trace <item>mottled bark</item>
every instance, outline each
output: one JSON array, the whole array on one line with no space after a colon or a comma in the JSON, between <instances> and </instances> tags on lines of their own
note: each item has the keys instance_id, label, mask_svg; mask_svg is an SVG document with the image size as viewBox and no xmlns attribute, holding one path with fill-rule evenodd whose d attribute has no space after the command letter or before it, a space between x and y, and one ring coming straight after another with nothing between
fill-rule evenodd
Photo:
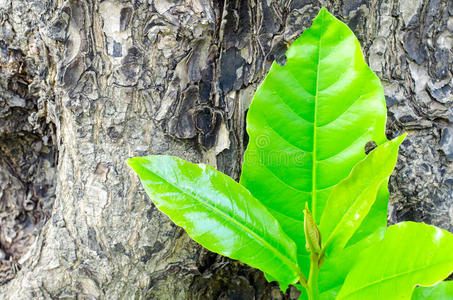
<instances>
[{"instance_id":1,"label":"mottled bark","mask_svg":"<svg viewBox=\"0 0 453 300\"><path fill-rule=\"evenodd\" d=\"M300 35L323 5L350 26L359 37L370 65L383 81L389 111L388 132L389 138L408 130L409 135L402 147L398 166L391 179L391 222L406 220L425 221L453 231L453 82L453 2L448 0L364 0L300 1L116 0L0 0L0 299L284 299L296 298L298 293L293 289L283 296L275 285L266 283L261 272L208 252L192 242L184 232L158 211L146 196L136 177L123 161L128 157L147 154L171 154L196 162L205 162L238 179L243 152L248 140L245 134L245 114L254 92L274 60L284 64L286 45Z\"/></svg>"}]
</instances>

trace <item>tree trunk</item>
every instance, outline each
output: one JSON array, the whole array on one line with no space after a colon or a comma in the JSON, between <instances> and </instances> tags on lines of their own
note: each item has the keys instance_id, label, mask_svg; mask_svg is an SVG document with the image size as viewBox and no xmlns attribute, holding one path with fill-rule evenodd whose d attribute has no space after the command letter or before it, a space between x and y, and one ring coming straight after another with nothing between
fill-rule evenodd
<instances>
[{"instance_id":1,"label":"tree trunk","mask_svg":"<svg viewBox=\"0 0 453 300\"><path fill-rule=\"evenodd\" d=\"M453 83L453 2L449 0L362 0L300 1L123 0L0 0L0 299L297 299L297 290L291 289L283 296L276 285L266 283L262 273L242 264L208 252L197 245L154 206L145 194L136 176L125 164L125 158L148 154L172 154L194 162L206 162L238 180L243 153L248 140L245 134L245 115L253 94L274 60L284 64L286 46L303 32L323 5L348 24L360 39L370 66L383 81L389 111L388 134L390 138L406 131L410 134L401 147L399 162L390 182L391 198L390 221L412 220L428 222L453 232Z\"/></svg>"}]
</instances>

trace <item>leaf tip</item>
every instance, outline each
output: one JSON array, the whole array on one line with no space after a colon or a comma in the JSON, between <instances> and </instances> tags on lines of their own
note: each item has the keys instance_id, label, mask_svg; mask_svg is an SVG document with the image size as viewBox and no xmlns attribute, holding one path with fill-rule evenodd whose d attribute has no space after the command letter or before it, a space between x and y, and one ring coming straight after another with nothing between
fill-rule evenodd
<instances>
[{"instance_id":1,"label":"leaf tip","mask_svg":"<svg viewBox=\"0 0 453 300\"><path fill-rule=\"evenodd\" d=\"M325 7L321 7L320 12L319 10L319 14L328 12L327 8Z\"/></svg>"},{"instance_id":2,"label":"leaf tip","mask_svg":"<svg viewBox=\"0 0 453 300\"><path fill-rule=\"evenodd\" d=\"M133 157L125 160L126 164L133 170L138 174L139 174L138 172L139 168L137 168L141 165L140 160L143 158L139 157Z\"/></svg>"},{"instance_id":3,"label":"leaf tip","mask_svg":"<svg viewBox=\"0 0 453 300\"><path fill-rule=\"evenodd\" d=\"M401 144L405 139L408 134L406 131L404 134L403 132L403 134L399 136L395 139L396 141L397 146L401 145Z\"/></svg>"},{"instance_id":4,"label":"leaf tip","mask_svg":"<svg viewBox=\"0 0 453 300\"><path fill-rule=\"evenodd\" d=\"M328 16L333 16L328 10L326 7L322 7L319 12L317 17L319 17L323 15Z\"/></svg>"},{"instance_id":5,"label":"leaf tip","mask_svg":"<svg viewBox=\"0 0 453 300\"><path fill-rule=\"evenodd\" d=\"M129 158L125 160L126 164L133 168L133 166L135 163L136 157L131 157L133 158Z\"/></svg>"}]
</instances>

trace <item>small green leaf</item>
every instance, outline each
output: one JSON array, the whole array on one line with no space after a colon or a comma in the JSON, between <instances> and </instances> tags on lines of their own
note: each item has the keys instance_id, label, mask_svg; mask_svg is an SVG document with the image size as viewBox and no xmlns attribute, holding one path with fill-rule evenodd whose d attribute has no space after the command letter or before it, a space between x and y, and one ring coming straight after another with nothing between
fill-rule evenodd
<instances>
[{"instance_id":1,"label":"small green leaf","mask_svg":"<svg viewBox=\"0 0 453 300\"><path fill-rule=\"evenodd\" d=\"M418 287L416 288L412 297L412 300L453 300L453 281L442 281L433 286L427 287Z\"/></svg>"},{"instance_id":2,"label":"small green leaf","mask_svg":"<svg viewBox=\"0 0 453 300\"><path fill-rule=\"evenodd\" d=\"M334 186L347 177L354 165L365 157L364 147L371 139L379 145L387 141L385 134L386 109L383 89L378 78L365 63L359 42L348 27L329 13L326 9L322 9L310 28L305 31L291 46L287 52L287 63L283 66L274 63L269 73L255 94L247 116L247 129L250 139L245 154L241 182L255 197L261 201L278 220L287 234L297 243L299 264L306 274L309 264L308 254L305 248L305 237L302 230L304 217L302 212L307 201L314 218L318 223L326 202Z\"/></svg>"},{"instance_id":3,"label":"small green leaf","mask_svg":"<svg viewBox=\"0 0 453 300\"><path fill-rule=\"evenodd\" d=\"M333 188L324 210L320 225L321 234L326 242L324 246L328 252L343 249L349 240L353 235L369 212L374 203L377 194L382 184L391 174L395 166L397 158L399 146L404 139L404 135L379 146L368 155L364 160L360 162L354 167L349 176Z\"/></svg>"},{"instance_id":4,"label":"small green leaf","mask_svg":"<svg viewBox=\"0 0 453 300\"><path fill-rule=\"evenodd\" d=\"M299 280L295 244L283 231L277 221L258 200L257 200L242 186L229 177L209 166L202 164L196 165L175 157L167 156L148 156L128 159L128 163L139 176L146 191L157 207L178 225L184 228L193 239L211 251L239 260L251 266L262 270L283 283L293 284Z\"/></svg>"},{"instance_id":5,"label":"small green leaf","mask_svg":"<svg viewBox=\"0 0 453 300\"><path fill-rule=\"evenodd\" d=\"M336 299L340 300L365 299L411 299L414 288L418 285L427 286L432 285L446 278L453 270L453 235L441 229L421 223L405 222L389 227L382 241L364 251L346 278L345 282Z\"/></svg>"}]
</instances>

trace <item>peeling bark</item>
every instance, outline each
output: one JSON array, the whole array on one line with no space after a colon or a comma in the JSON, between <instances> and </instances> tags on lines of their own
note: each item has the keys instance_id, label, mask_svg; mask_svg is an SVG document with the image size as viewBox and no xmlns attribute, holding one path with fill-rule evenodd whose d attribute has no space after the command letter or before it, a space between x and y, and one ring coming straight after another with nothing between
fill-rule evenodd
<instances>
[{"instance_id":1,"label":"peeling bark","mask_svg":"<svg viewBox=\"0 0 453 300\"><path fill-rule=\"evenodd\" d=\"M395 172L390 181L391 198L390 221L412 220L428 222L453 232L453 82L453 2L446 0L416 0L247 1L85 0L0 0L0 299L7 299L262 299L297 299L297 291L291 289L283 296L276 285L267 283L260 272L202 249L158 211L146 196L136 177L123 161L128 157L147 154L172 154L194 162L206 162L238 180L243 153L248 141L245 131L245 115L254 92L274 60L284 65L286 47L308 27L322 4L348 24L358 36L370 65L383 82L389 114L388 137L408 131Z\"/></svg>"}]
</instances>

